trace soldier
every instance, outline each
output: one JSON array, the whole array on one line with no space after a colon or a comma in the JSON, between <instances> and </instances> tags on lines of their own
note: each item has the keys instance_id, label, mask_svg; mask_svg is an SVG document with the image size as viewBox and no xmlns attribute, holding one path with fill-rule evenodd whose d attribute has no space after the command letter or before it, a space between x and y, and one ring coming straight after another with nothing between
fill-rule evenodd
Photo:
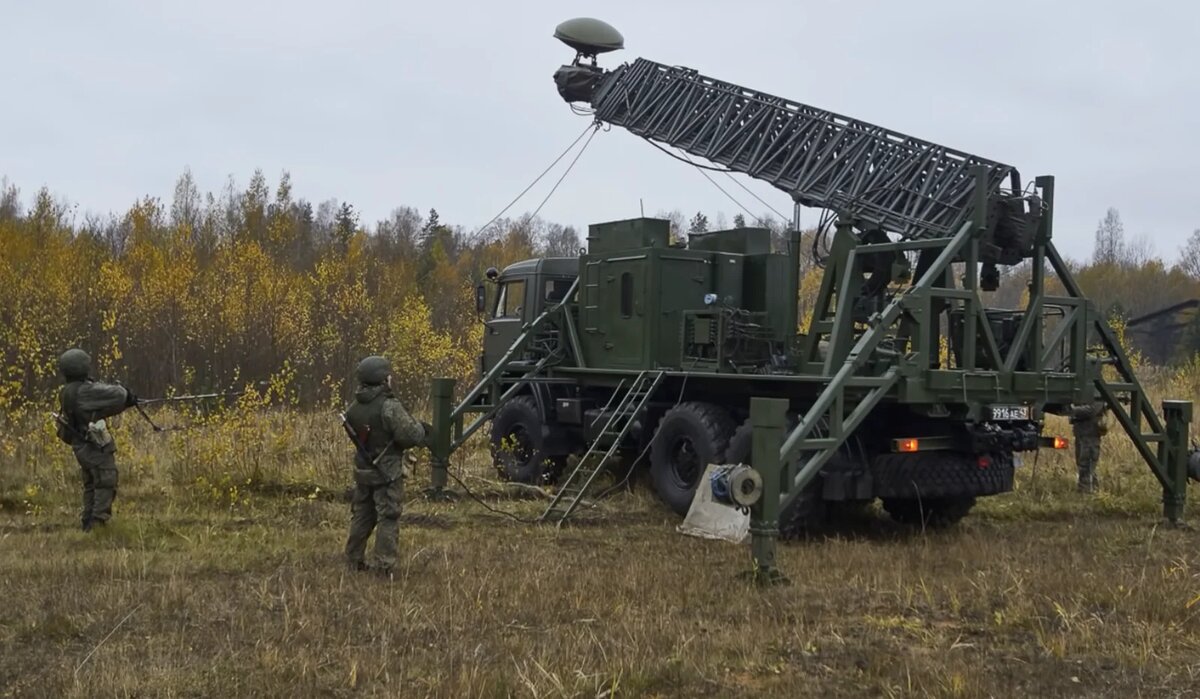
<instances>
[{"instance_id":1,"label":"soldier","mask_svg":"<svg viewBox=\"0 0 1200 699\"><path fill-rule=\"evenodd\" d=\"M1075 443L1078 474L1077 490L1082 493L1094 493L1099 487L1099 480L1096 474L1096 467L1101 451L1101 441L1107 430L1106 412L1108 407L1103 401L1087 404L1073 406L1070 417Z\"/></svg>"},{"instance_id":2,"label":"soldier","mask_svg":"<svg viewBox=\"0 0 1200 699\"><path fill-rule=\"evenodd\" d=\"M84 532L91 531L95 525L105 525L112 516L112 505L117 491L118 475L115 457L116 446L104 420L136 405L137 397L126 388L97 382L90 378L90 356L80 349L71 349L59 356L58 367L65 384L59 392L60 412L57 425L59 438L71 446L81 469L83 492L81 523Z\"/></svg>"},{"instance_id":3,"label":"soldier","mask_svg":"<svg viewBox=\"0 0 1200 699\"><path fill-rule=\"evenodd\" d=\"M359 385L354 402L345 413L345 419L356 441L355 482L352 498L352 518L345 550L349 565L356 570L368 570L365 555L368 538L376 530L374 570L388 576L395 563L404 479L408 474L404 454L405 449L426 444L430 430L428 426L414 419L394 396L391 389L391 364L386 358L373 356L362 360L355 371Z\"/></svg>"}]
</instances>

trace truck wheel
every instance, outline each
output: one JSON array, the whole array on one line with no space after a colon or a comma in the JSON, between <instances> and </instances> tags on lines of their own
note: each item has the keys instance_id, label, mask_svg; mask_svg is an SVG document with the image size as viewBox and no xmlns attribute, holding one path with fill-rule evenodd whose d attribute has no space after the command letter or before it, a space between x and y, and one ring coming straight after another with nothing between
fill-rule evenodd
<instances>
[{"instance_id":1,"label":"truck wheel","mask_svg":"<svg viewBox=\"0 0 1200 699\"><path fill-rule=\"evenodd\" d=\"M893 519L900 523L927 526L931 528L944 528L955 524L965 517L973 507L976 501L975 496L954 496L923 499L913 498L883 498L882 503L883 507Z\"/></svg>"},{"instance_id":2,"label":"truck wheel","mask_svg":"<svg viewBox=\"0 0 1200 699\"><path fill-rule=\"evenodd\" d=\"M779 528L781 538L788 539L802 538L821 530L827 523L828 511L821 495L821 481L819 476L780 513ZM753 436L753 426L748 418L738 428L730 442L725 459L727 463L742 463L752 466ZM794 418L789 417L789 429L795 426Z\"/></svg>"},{"instance_id":3,"label":"truck wheel","mask_svg":"<svg viewBox=\"0 0 1200 699\"><path fill-rule=\"evenodd\" d=\"M724 409L712 404L700 402L684 402L669 410L660 420L652 442L650 456L650 471L657 495L677 513L684 516L688 512L697 486L707 466L724 462L730 438L734 431L734 421Z\"/></svg>"},{"instance_id":4,"label":"truck wheel","mask_svg":"<svg viewBox=\"0 0 1200 699\"><path fill-rule=\"evenodd\" d=\"M545 426L533 396L520 396L511 399L501 406L492 420L491 433L491 452L494 466L502 478L519 483L538 484L562 469L564 457L550 457L545 454L543 448Z\"/></svg>"},{"instance_id":5,"label":"truck wheel","mask_svg":"<svg viewBox=\"0 0 1200 699\"><path fill-rule=\"evenodd\" d=\"M879 497L898 500L919 498L930 503L936 499L991 495L1011 491L1013 487L1014 465L1011 453L979 454L951 451L930 451L910 453L888 453L879 455L872 461L871 468L875 492Z\"/></svg>"}]
</instances>

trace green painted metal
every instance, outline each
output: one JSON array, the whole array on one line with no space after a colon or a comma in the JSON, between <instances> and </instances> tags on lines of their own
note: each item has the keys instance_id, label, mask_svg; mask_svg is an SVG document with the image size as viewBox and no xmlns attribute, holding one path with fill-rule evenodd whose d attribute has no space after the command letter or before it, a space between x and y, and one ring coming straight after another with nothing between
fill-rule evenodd
<instances>
[{"instance_id":1,"label":"green painted metal","mask_svg":"<svg viewBox=\"0 0 1200 699\"><path fill-rule=\"evenodd\" d=\"M1164 401L1162 406L1167 430L1166 439L1159 444L1159 453L1166 466L1167 480L1163 490L1164 517L1172 524L1176 525L1181 523L1183 519L1188 481L1189 433L1193 409L1191 401Z\"/></svg>"},{"instance_id":2,"label":"green painted metal","mask_svg":"<svg viewBox=\"0 0 1200 699\"><path fill-rule=\"evenodd\" d=\"M563 317L571 311L570 304L579 287L579 279L575 278L562 300L544 311L524 327L521 333L509 348L451 412L449 420L441 426L435 425L436 439L443 439L454 425L449 451L456 450L493 416L504 402L521 391L528 383L541 377L548 366L561 361L571 361L571 343L557 347L563 354L547 353L531 364L521 359L531 343L543 333L556 327L569 327ZM462 425L463 416L478 412L478 417L466 427ZM495 399L486 404L478 402L489 392L495 395Z\"/></svg>"},{"instance_id":3,"label":"green painted metal","mask_svg":"<svg viewBox=\"0 0 1200 699\"><path fill-rule=\"evenodd\" d=\"M781 481L783 473L778 446L785 432L788 401L780 399L762 398L752 398L750 408L750 418L754 429L752 459L756 469L763 475L763 492L761 498L751 508L751 522L750 526L752 562L751 577L758 583L771 584L787 580L778 569L776 559L776 545L779 534L779 520L781 513L781 497L786 491L786 484Z\"/></svg>"},{"instance_id":4,"label":"green painted metal","mask_svg":"<svg viewBox=\"0 0 1200 699\"><path fill-rule=\"evenodd\" d=\"M430 440L429 449L431 456L431 484L427 492L428 495L436 497L446 490L448 481L447 476L450 456L452 452L452 417L455 380L448 378L434 378L431 383L430 401L432 413L432 421L433 433Z\"/></svg>"},{"instance_id":5,"label":"green painted metal","mask_svg":"<svg viewBox=\"0 0 1200 699\"><path fill-rule=\"evenodd\" d=\"M582 56L589 56L593 57L598 54L623 48L624 42L622 35L612 26L602 21L593 18L579 17L558 24L553 36L577 51Z\"/></svg>"}]
</instances>

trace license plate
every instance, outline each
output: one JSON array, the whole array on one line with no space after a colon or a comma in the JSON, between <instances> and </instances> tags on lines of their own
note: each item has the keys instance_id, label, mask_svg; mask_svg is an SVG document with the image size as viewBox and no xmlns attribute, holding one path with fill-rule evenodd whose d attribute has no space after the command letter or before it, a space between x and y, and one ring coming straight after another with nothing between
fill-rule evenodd
<instances>
[{"instance_id":1,"label":"license plate","mask_svg":"<svg viewBox=\"0 0 1200 699\"><path fill-rule=\"evenodd\" d=\"M991 421L1025 421L1030 419L1030 409L1028 406L1016 405L1006 405L1000 406L994 405L989 408Z\"/></svg>"}]
</instances>

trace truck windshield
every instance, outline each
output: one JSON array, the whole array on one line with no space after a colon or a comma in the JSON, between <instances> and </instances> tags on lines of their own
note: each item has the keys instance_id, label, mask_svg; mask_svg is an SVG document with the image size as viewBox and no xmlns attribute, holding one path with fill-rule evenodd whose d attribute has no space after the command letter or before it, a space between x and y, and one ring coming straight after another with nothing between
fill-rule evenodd
<instances>
[{"instance_id":1,"label":"truck windshield","mask_svg":"<svg viewBox=\"0 0 1200 699\"><path fill-rule=\"evenodd\" d=\"M503 283L501 287L493 317L497 318L520 317L523 309L524 293L525 284L524 280L516 280Z\"/></svg>"}]
</instances>

